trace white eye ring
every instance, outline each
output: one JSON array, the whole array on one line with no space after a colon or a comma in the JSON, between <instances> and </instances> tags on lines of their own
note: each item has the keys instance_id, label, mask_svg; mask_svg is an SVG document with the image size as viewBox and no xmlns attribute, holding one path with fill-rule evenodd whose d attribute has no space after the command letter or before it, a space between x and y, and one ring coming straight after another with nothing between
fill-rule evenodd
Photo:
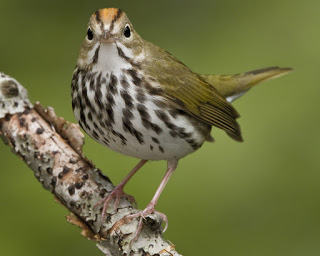
<instances>
[{"instance_id":1,"label":"white eye ring","mask_svg":"<svg viewBox=\"0 0 320 256\"><path fill-rule=\"evenodd\" d=\"M124 28L123 33L126 38L130 38L132 33L131 32L130 25L128 24L126 24Z\"/></svg>"}]
</instances>

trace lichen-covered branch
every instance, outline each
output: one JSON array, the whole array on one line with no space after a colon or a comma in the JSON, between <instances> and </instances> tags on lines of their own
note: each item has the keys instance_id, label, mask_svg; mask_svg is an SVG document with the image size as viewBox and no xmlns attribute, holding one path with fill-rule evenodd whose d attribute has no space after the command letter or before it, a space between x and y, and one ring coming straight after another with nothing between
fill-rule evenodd
<instances>
[{"instance_id":1,"label":"lichen-covered branch","mask_svg":"<svg viewBox=\"0 0 320 256\"><path fill-rule=\"evenodd\" d=\"M45 189L49 190L72 213L67 217L70 222L82 228L82 232L87 238L96 242L100 250L106 255L179 255L175 250L173 245L163 239L161 235L161 219L156 215L151 215L144 220L144 227L137 241L131 244L130 242L137 226L139 220L135 220L121 226L118 230L111 229L116 222L126 215L138 212L125 198L120 200L119 207L116 211L111 203L107 211L107 219L101 223L101 207L93 207L96 203L111 191L114 187L109 178L101 173L95 166L82 155L83 135L77 125L69 123L62 118L56 116L52 108L45 109L38 103L33 107L28 98L26 90L14 79L0 72L0 133L5 143L12 147L13 152L17 154L32 170Z\"/></svg>"}]
</instances>

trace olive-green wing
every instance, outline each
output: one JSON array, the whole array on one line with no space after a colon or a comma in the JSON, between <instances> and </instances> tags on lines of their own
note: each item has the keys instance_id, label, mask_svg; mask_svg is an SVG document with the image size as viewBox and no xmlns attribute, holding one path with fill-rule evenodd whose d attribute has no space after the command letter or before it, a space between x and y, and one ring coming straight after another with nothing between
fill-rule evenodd
<instances>
[{"instance_id":1,"label":"olive-green wing","mask_svg":"<svg viewBox=\"0 0 320 256\"><path fill-rule=\"evenodd\" d=\"M157 47L158 54L153 54L152 62L145 63L144 67L149 76L153 77L163 88L163 93L164 95L172 105L186 112L204 122L222 129L226 131L229 136L238 141L242 141L240 128L236 120L239 115L232 105L225 100L225 98L220 95L216 89L209 84L202 78L198 75L194 73L187 67L168 53Z\"/></svg>"}]
</instances>

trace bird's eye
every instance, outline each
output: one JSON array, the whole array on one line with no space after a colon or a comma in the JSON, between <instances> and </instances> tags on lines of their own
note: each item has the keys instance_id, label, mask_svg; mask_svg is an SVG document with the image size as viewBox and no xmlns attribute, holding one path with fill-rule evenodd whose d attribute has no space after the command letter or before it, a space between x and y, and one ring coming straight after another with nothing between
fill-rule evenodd
<instances>
[{"instance_id":1,"label":"bird's eye","mask_svg":"<svg viewBox=\"0 0 320 256\"><path fill-rule=\"evenodd\" d=\"M93 33L91 29L92 28L88 28L87 34L87 38L90 42L93 38Z\"/></svg>"},{"instance_id":2,"label":"bird's eye","mask_svg":"<svg viewBox=\"0 0 320 256\"><path fill-rule=\"evenodd\" d=\"M131 30L129 25L127 24L124 29L124 35L127 39L128 38L131 36Z\"/></svg>"}]
</instances>

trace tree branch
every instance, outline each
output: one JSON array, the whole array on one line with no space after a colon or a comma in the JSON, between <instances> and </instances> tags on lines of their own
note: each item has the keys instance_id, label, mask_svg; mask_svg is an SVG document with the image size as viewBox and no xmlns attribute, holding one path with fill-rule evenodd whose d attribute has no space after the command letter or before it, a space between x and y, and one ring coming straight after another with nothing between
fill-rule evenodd
<instances>
[{"instance_id":1,"label":"tree branch","mask_svg":"<svg viewBox=\"0 0 320 256\"><path fill-rule=\"evenodd\" d=\"M82 234L91 240L95 241L100 250L106 255L175 255L179 255L175 250L173 245L163 239L161 235L161 218L155 214L148 216L144 221L144 227L137 241L129 245L138 224L138 220L134 220L121 226L118 230L111 229L115 223L124 216L138 211L124 197L120 201L119 207L116 211L111 203L107 210L107 220L101 224L101 207L92 208L96 202L112 191L114 187L109 178L106 176L81 154L84 137L77 125L70 123L55 115L53 108L44 109L38 102L33 107L28 98L26 89L14 79L0 72L0 134L4 141L33 171L37 179L42 183L43 187L51 192L72 214L68 216L68 221L82 228Z\"/></svg>"}]
</instances>

